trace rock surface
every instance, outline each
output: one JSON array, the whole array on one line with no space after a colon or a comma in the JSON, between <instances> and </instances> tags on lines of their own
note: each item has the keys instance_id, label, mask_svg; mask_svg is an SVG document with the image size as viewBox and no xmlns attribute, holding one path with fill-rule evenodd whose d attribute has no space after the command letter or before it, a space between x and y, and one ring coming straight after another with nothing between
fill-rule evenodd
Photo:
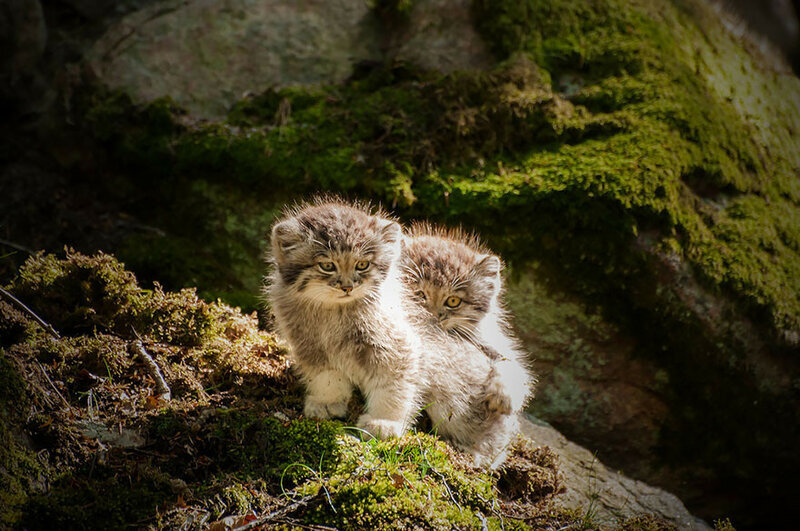
<instances>
[{"instance_id":1,"label":"rock surface","mask_svg":"<svg viewBox=\"0 0 800 531\"><path fill-rule=\"evenodd\" d=\"M397 59L407 61L420 66L446 73L456 70L481 69L487 68L493 64L494 60L482 38L478 35L472 23L469 8L470 0L423 0L414 2L408 17L407 24L392 32L388 55Z\"/></svg>"},{"instance_id":2,"label":"rock surface","mask_svg":"<svg viewBox=\"0 0 800 531\"><path fill-rule=\"evenodd\" d=\"M623 520L642 514L652 514L665 520L680 530L706 530L710 528L706 523L690 514L681 501L674 495L663 490L625 476L606 467L587 449L567 440L563 435L549 425L531 417L522 422L522 433L533 440L538 446L547 446L558 455L559 470L563 474L566 492L557 498L557 504L570 509L591 512L596 520L605 526L618 527Z\"/></svg>"},{"instance_id":3,"label":"rock surface","mask_svg":"<svg viewBox=\"0 0 800 531\"><path fill-rule=\"evenodd\" d=\"M550 422L576 442L592 448L604 461L623 466L627 473L636 477L656 477L655 472L648 463L656 449L660 425L667 419L669 407L664 392L668 384L668 374L651 361L635 355L636 341L632 336L610 322L598 311L564 294L549 289L533 271L526 271L513 277L507 288L507 304L512 313L515 329L530 355L532 364L539 378L535 399L530 404L531 413Z\"/></svg>"},{"instance_id":4,"label":"rock surface","mask_svg":"<svg viewBox=\"0 0 800 531\"><path fill-rule=\"evenodd\" d=\"M248 92L262 92L269 87L342 81L350 75L355 61L380 59L378 25L366 2L350 0L314 0L299 2L288 0L230 0L223 2L175 0L155 4L127 16L110 28L89 53L92 65L102 81L114 88L123 88L141 102L168 96L200 117L219 117Z\"/></svg>"},{"instance_id":5,"label":"rock surface","mask_svg":"<svg viewBox=\"0 0 800 531\"><path fill-rule=\"evenodd\" d=\"M268 88L341 82L352 74L354 65L394 59L445 72L489 67L494 60L471 23L468 0L427 0L415 3L408 14L390 16L382 24L368 3L360 0L314 0L299 2L291 0L228 0L224 2L189 0L171 0L153 4L129 14L109 28L88 53L94 71L107 86L123 89L142 102L168 96L200 118L220 118L247 93L260 93Z\"/></svg>"}]
</instances>

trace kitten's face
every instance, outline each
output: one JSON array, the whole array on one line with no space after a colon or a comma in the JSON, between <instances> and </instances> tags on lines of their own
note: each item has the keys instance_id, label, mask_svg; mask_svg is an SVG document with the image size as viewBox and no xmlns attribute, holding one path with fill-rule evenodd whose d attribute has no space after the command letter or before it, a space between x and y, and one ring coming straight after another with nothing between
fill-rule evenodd
<instances>
[{"instance_id":1,"label":"kitten's face","mask_svg":"<svg viewBox=\"0 0 800 531\"><path fill-rule=\"evenodd\" d=\"M470 337L481 320L487 314L500 287L500 261L496 256L478 253L458 242L435 236L419 236L406 241L403 267L405 283L412 289L418 302L437 319L443 328Z\"/></svg>"},{"instance_id":2,"label":"kitten's face","mask_svg":"<svg viewBox=\"0 0 800 531\"><path fill-rule=\"evenodd\" d=\"M400 225L389 220L370 215L359 209L344 204L327 204L304 208L294 216L274 226L272 233L272 249L279 275L286 285L299 297L327 305L346 304L360 299L373 292L380 286L398 253L400 233Z\"/></svg>"}]
</instances>

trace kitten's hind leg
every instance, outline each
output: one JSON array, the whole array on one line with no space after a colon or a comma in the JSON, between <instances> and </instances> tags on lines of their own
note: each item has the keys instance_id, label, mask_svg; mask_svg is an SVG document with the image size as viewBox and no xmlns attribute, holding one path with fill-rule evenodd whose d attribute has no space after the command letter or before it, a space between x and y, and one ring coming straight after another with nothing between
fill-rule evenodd
<instances>
[{"instance_id":1,"label":"kitten's hind leg","mask_svg":"<svg viewBox=\"0 0 800 531\"><path fill-rule=\"evenodd\" d=\"M489 414L508 414L512 412L512 397L508 391L506 384L501 378L497 371L493 369L489 376L484 394L484 404Z\"/></svg>"},{"instance_id":2,"label":"kitten's hind leg","mask_svg":"<svg viewBox=\"0 0 800 531\"><path fill-rule=\"evenodd\" d=\"M523 409L531 393L535 380L521 362L512 354L507 357L502 356L494 364L486 385L486 405L490 413L506 414L519 412Z\"/></svg>"},{"instance_id":3,"label":"kitten's hind leg","mask_svg":"<svg viewBox=\"0 0 800 531\"><path fill-rule=\"evenodd\" d=\"M304 409L305 416L323 419L328 419L332 417L346 417L348 402L352 393L352 386L348 378L341 372L332 370L324 370L306 381L307 393Z\"/></svg>"},{"instance_id":4,"label":"kitten's hind leg","mask_svg":"<svg viewBox=\"0 0 800 531\"><path fill-rule=\"evenodd\" d=\"M485 431L482 437L468 450L471 454L476 465L491 470L495 470L503 464L508 456L513 438L519 431L519 419L517 414L498 415L488 420L484 427Z\"/></svg>"}]
</instances>

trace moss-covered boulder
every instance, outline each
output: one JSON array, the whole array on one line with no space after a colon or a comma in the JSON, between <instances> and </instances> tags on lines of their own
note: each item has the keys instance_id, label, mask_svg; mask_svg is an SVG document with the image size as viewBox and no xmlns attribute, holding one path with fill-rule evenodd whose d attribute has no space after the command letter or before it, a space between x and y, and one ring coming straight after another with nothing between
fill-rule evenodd
<instances>
[{"instance_id":1,"label":"moss-covered boulder","mask_svg":"<svg viewBox=\"0 0 800 531\"><path fill-rule=\"evenodd\" d=\"M63 259L41 253L28 260L9 289L53 323L64 325L62 337L41 328L27 312L0 303L0 330L17 330L0 347L0 527L27 529L200 529L233 527L264 518L263 524L288 528L323 525L346 529L532 528L606 525L617 528L627 517L652 518L677 524L693 521L680 503L665 512L617 504L614 511L591 511L589 499L579 497L564 505L555 502L578 477L562 483L556 454L524 438L517 442L509 465L496 475L473 467L469 458L432 434L414 430L401 438L379 442L355 427L358 403L344 423L302 418L302 392L289 371L284 353L271 333L258 330L256 319L220 303L205 303L188 291L177 293L143 290L129 271L110 254L88 256L69 251ZM138 333L112 326L136 309ZM647 499L671 499L668 494L650 488ZM155 365L170 390L169 396L158 387ZM196 335L200 321L205 333Z\"/></svg>"}]
</instances>

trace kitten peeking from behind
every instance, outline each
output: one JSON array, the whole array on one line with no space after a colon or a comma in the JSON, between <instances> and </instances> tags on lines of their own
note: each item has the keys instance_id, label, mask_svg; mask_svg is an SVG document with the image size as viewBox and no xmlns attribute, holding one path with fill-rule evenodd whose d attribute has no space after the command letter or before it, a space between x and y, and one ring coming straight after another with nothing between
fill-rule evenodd
<instances>
[{"instance_id":1,"label":"kitten peeking from behind","mask_svg":"<svg viewBox=\"0 0 800 531\"><path fill-rule=\"evenodd\" d=\"M487 407L501 413L519 413L528 399L535 381L525 363L526 355L520 348L510 329L507 314L501 303L503 289L501 273L502 264L499 258L491 253L476 237L461 230L435 227L427 223L415 223L411 228L405 242L402 264L403 272L402 280L413 292L417 303L437 319L442 328L452 334L465 338L477 346L494 361L492 378L487 389Z\"/></svg>"}]
</instances>

